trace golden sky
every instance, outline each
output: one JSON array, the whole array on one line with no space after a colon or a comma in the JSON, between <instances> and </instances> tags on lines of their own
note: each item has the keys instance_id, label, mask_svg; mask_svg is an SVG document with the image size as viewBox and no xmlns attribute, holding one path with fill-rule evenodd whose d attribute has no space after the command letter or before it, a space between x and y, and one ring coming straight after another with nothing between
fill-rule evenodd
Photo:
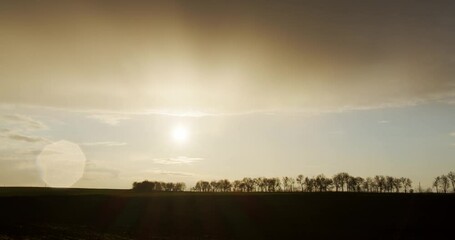
<instances>
[{"instance_id":1,"label":"golden sky","mask_svg":"<svg viewBox=\"0 0 455 240\"><path fill-rule=\"evenodd\" d=\"M362 177L378 174L409 177L416 182L429 183L433 177L454 169L455 113L455 1L381 1L348 0L296 1L292 0L234 1L193 0L189 1L33 1L1 0L0 5L0 185L41 185L45 171L35 161L45 147L68 146L87 160L83 177L75 186L129 188L132 182L146 179L193 182L202 179L297 175L313 176L324 172L328 177L342 170Z\"/></svg>"},{"instance_id":2,"label":"golden sky","mask_svg":"<svg viewBox=\"0 0 455 240\"><path fill-rule=\"evenodd\" d=\"M455 23L453 2L440 3L397 1L372 1L367 4L363 1L127 1L2 1L0 26L1 78L0 100L9 103L18 103L67 108L136 112L151 111L191 111L217 113L260 111L326 111L412 104L416 102L448 97L454 94L453 65L455 35L452 30Z\"/></svg>"}]
</instances>

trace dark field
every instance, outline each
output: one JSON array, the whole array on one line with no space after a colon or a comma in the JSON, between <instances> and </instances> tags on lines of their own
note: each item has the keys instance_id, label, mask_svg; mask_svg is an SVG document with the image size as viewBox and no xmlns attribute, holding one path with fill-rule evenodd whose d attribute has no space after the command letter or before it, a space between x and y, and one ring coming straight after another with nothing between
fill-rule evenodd
<instances>
[{"instance_id":1,"label":"dark field","mask_svg":"<svg viewBox=\"0 0 455 240\"><path fill-rule=\"evenodd\" d=\"M366 239L433 239L454 236L455 222L455 194L390 194L356 193L164 193L138 194L125 190L52 189L36 188L0 188L0 240L7 239L201 239L343 239L347 238Z\"/></svg>"}]
</instances>

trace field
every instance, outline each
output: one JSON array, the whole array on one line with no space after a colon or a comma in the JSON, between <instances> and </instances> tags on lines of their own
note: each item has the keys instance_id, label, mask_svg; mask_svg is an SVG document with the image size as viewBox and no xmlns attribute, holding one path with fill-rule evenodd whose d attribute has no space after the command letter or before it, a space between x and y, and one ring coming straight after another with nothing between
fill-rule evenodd
<instances>
[{"instance_id":1,"label":"field","mask_svg":"<svg viewBox=\"0 0 455 240\"><path fill-rule=\"evenodd\" d=\"M198 239L340 239L344 238L367 239L434 239L452 235L455 222L455 194L384 194L362 193L196 193L189 192L140 194L124 190L19 188L0 188L0 239Z\"/></svg>"}]
</instances>

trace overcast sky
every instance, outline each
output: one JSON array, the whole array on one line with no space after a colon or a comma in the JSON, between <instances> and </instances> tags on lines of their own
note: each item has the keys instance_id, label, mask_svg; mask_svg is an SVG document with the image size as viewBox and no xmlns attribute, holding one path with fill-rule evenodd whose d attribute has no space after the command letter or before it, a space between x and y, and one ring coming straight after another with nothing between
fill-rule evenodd
<instances>
[{"instance_id":1,"label":"overcast sky","mask_svg":"<svg viewBox=\"0 0 455 240\"><path fill-rule=\"evenodd\" d=\"M342 170L361 176L380 174L408 177L427 186L433 177L455 169L455 14L455 1L286 1L0 1L0 185L43 185L42 173L36 165L36 159L45 146L60 140L65 140L79 145L87 159L84 175L74 186L126 188L135 180L151 179L192 183L199 179L232 178L247 176L295 176L301 173L309 177L323 172L329 176ZM183 128L187 138L183 143L172 136L177 127Z\"/></svg>"}]
</instances>

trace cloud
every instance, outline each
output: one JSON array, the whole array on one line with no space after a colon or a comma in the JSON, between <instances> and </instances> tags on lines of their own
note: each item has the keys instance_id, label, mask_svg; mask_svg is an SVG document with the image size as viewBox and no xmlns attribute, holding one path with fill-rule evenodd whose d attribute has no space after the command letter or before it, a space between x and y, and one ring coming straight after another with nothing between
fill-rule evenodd
<instances>
[{"instance_id":1,"label":"cloud","mask_svg":"<svg viewBox=\"0 0 455 240\"><path fill-rule=\"evenodd\" d=\"M48 129L48 127L43 123L28 116L16 114L10 115L4 114L6 115L0 115L0 123L5 127L0 129L0 136L6 139L31 143L43 142L44 143L50 142L50 140L43 137L30 135L31 132Z\"/></svg>"},{"instance_id":2,"label":"cloud","mask_svg":"<svg viewBox=\"0 0 455 240\"><path fill-rule=\"evenodd\" d=\"M188 157L184 156L178 156L180 157L170 158L159 158L153 159L154 163L166 165L185 164L189 164L203 160L203 158Z\"/></svg>"},{"instance_id":3,"label":"cloud","mask_svg":"<svg viewBox=\"0 0 455 240\"><path fill-rule=\"evenodd\" d=\"M150 173L163 175L174 176L191 177L197 176L197 174L187 172L173 171L161 170L156 169L152 170L145 171L146 173Z\"/></svg>"},{"instance_id":4,"label":"cloud","mask_svg":"<svg viewBox=\"0 0 455 240\"><path fill-rule=\"evenodd\" d=\"M381 120L377 122L380 124L386 124L390 122L391 121L385 120Z\"/></svg>"},{"instance_id":5,"label":"cloud","mask_svg":"<svg viewBox=\"0 0 455 240\"><path fill-rule=\"evenodd\" d=\"M42 130L47 129L47 126L45 125L41 122L30 117L23 115L15 114L11 115L5 114L7 115L1 115L0 118L0 123L7 125L10 125L18 127L23 130Z\"/></svg>"},{"instance_id":6,"label":"cloud","mask_svg":"<svg viewBox=\"0 0 455 240\"><path fill-rule=\"evenodd\" d=\"M259 1L236 3L181 4L177 10L173 4L164 4L159 9L145 3L133 4L124 1L112 3L118 11L100 10L96 16L87 15L85 10L94 6L82 1L74 4L63 4L51 7L44 3L27 8L28 20L16 17L23 9L12 4L0 4L7 20L0 23L4 38L0 38L2 77L0 84L0 102L76 109L127 112L153 112L163 114L185 115L187 111L198 116L202 113L225 114L244 112L330 112L407 106L452 98L455 92L454 75L455 36L452 29L454 6L438 5L422 2L413 4L370 1L366 4L341 4L337 0L325 5L317 1L289 4L284 1L275 1L272 7ZM118 125L126 116L93 115L92 118L110 125ZM353 11L345 11L346 6Z\"/></svg>"},{"instance_id":7,"label":"cloud","mask_svg":"<svg viewBox=\"0 0 455 240\"><path fill-rule=\"evenodd\" d=\"M86 118L89 118L94 119L102 123L109 124L107 125L115 126L119 124L121 120L126 120L130 119L130 117L125 115L115 114L98 114L94 115L91 115Z\"/></svg>"},{"instance_id":8,"label":"cloud","mask_svg":"<svg viewBox=\"0 0 455 240\"><path fill-rule=\"evenodd\" d=\"M44 142L50 142L50 140L46 139L46 138L34 136L30 136L19 134L8 134L7 137L8 138L13 140L29 142L29 143Z\"/></svg>"},{"instance_id":9,"label":"cloud","mask_svg":"<svg viewBox=\"0 0 455 240\"><path fill-rule=\"evenodd\" d=\"M79 145L86 146L104 146L109 147L120 146L124 146L128 144L124 142L115 142L109 141L105 141L103 142L88 142L82 143Z\"/></svg>"},{"instance_id":10,"label":"cloud","mask_svg":"<svg viewBox=\"0 0 455 240\"><path fill-rule=\"evenodd\" d=\"M0 153L0 161L20 161L26 159L33 159L42 151L38 149L33 149L25 150L22 148L9 148L7 149L2 149Z\"/></svg>"}]
</instances>

